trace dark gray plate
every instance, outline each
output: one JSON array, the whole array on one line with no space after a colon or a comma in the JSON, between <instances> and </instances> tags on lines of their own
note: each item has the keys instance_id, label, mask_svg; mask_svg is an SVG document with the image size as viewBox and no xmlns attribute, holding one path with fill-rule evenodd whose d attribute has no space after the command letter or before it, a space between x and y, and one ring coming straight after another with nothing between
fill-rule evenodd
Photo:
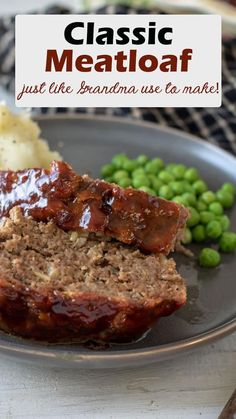
<instances>
[{"instance_id":1,"label":"dark gray plate","mask_svg":"<svg viewBox=\"0 0 236 419\"><path fill-rule=\"evenodd\" d=\"M0 334L0 350L7 355L38 363L65 367L102 368L120 366L138 365L162 360L194 348L202 344L216 339L236 330L236 264L235 255L225 255L219 268L211 270L201 269L197 267L194 261L182 256L176 257L179 270L186 279L188 287L188 301L185 307L169 317L161 319L147 336L138 342L127 345L115 345L106 350L91 350L75 345L47 346L9 336L4 333ZM222 182L230 181L236 184L236 159L223 151L209 144L198 140L191 136L178 131L142 122L138 123L117 119L107 119L91 116L62 116L56 117L40 117L39 122L42 129L42 135L49 140L50 146L54 149L60 145L60 151L65 159L80 173L88 172L95 176L99 176L100 167L111 159L116 152L124 152L133 158L139 154L144 153L152 157L159 155L167 162L180 162L197 167L212 189L218 188ZM236 231L236 210L231 213L233 226Z\"/></svg>"}]
</instances>

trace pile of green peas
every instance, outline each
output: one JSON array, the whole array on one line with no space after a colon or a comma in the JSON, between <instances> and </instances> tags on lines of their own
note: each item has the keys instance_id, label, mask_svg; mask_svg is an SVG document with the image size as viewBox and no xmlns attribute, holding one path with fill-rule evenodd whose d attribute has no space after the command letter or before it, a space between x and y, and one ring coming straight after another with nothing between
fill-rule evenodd
<instances>
[{"instance_id":1,"label":"pile of green peas","mask_svg":"<svg viewBox=\"0 0 236 419\"><path fill-rule=\"evenodd\" d=\"M228 182L223 184L220 189L215 192L209 190L207 183L201 178L199 172L196 168L174 163L165 164L162 159L158 157L151 159L144 155L139 155L136 159L131 159L124 153L115 155L110 162L101 168L101 175L104 180L115 183L124 188L131 187L148 193L152 195L176 202L185 206L189 209L189 216L182 240L183 244L190 244L191 242L202 243L207 242L211 244L217 245L218 250L210 247L203 248L200 253L198 259L200 266L207 267L214 267L220 264L221 258L219 251L227 253L232 252L236 249L236 233L230 232L230 220L225 211L231 208L235 201L236 189L234 185Z\"/></svg>"}]
</instances>

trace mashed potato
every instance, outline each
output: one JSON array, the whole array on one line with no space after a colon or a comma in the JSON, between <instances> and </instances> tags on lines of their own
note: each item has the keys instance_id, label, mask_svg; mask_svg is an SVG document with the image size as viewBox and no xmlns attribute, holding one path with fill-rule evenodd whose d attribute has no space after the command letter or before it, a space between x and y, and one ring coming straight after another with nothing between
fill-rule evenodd
<instances>
[{"instance_id":1,"label":"mashed potato","mask_svg":"<svg viewBox=\"0 0 236 419\"><path fill-rule=\"evenodd\" d=\"M62 160L62 158L58 152L50 151L48 144L46 141L40 138L40 129L37 123L33 122L28 113L24 113L16 115L9 110L5 104L0 104L0 170L17 170L34 167L41 167L48 168L51 161L54 160Z\"/></svg>"}]
</instances>

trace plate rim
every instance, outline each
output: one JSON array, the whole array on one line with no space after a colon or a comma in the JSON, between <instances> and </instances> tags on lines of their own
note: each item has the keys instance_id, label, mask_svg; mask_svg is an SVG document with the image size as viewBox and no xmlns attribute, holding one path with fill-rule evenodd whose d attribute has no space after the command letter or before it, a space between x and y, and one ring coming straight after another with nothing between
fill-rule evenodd
<instances>
[{"instance_id":1,"label":"plate rim","mask_svg":"<svg viewBox=\"0 0 236 419\"><path fill-rule=\"evenodd\" d=\"M125 363L138 359L142 359L142 364L149 361L156 362L178 354L186 352L190 350L212 342L236 331L236 317L221 325L207 331L179 341L175 343L162 344L157 347L146 348L142 349L125 349L117 352L101 351L92 350L88 353L80 353L70 352L70 344L67 349L57 351L44 343L29 341L35 344L33 348L30 346L26 348L27 340L16 336L10 335L16 342L3 341L1 336L8 335L1 331L0 340L0 350L10 355L28 355L32 359L40 358L59 361L66 363L83 364L89 365L95 368L94 362L102 361L102 367L106 367L103 362L108 362L108 366L112 361L119 360ZM120 123L124 125L142 126L144 128L150 128L159 132L160 130L170 134L180 136L211 150L230 160L236 165L236 157L225 150L213 144L208 143L196 136L171 127L163 126L161 124L121 117L91 114L60 113L58 114L32 115L33 120L38 122L46 120L72 119L77 120L95 120L103 122L111 122Z\"/></svg>"},{"instance_id":2,"label":"plate rim","mask_svg":"<svg viewBox=\"0 0 236 419\"><path fill-rule=\"evenodd\" d=\"M172 355L179 355L207 344L209 344L234 332L236 332L236 318L208 332L203 333L187 339L184 339L176 343L169 343L158 347L142 349L132 349L121 351L117 353L113 352L91 350L91 353L77 353L69 351L71 345L68 345L68 349L63 350L58 352L53 349L50 349L50 344L40 344L40 342L34 342L30 340L30 344L35 343L35 348L18 346L20 342L27 346L27 340L17 336L9 335L12 338L17 341L14 346L14 342L10 342L2 343L2 339L0 337L0 350L2 350L9 355L26 355L33 359L37 358L60 361L66 363L80 364L85 363L93 367L95 362L108 362L107 368L109 367L111 362L116 360L120 360L124 363L132 362L131 365L137 359L142 360L142 365L147 362L157 362L172 357ZM0 332L4 335L8 335L6 332ZM39 348L37 350L36 344ZM104 368L104 363L102 365Z\"/></svg>"},{"instance_id":3,"label":"plate rim","mask_svg":"<svg viewBox=\"0 0 236 419\"><path fill-rule=\"evenodd\" d=\"M180 129L163 125L157 122L153 122L141 120L137 120L129 117L122 117L106 115L91 114L75 113L67 112L69 113L47 114L43 114L39 115L35 114L32 115L32 119L37 122L56 119L57 120L63 119L82 120L90 120L92 121L97 120L103 122L112 122L129 125L138 126L145 128L149 128L155 131L161 130L167 133L176 135L177 136L181 135L184 138L215 152L220 155L231 160L236 165L236 155L232 154L226 150L214 144L208 142L203 138L201 138L193 134L185 132ZM50 141L50 139L46 141Z\"/></svg>"}]
</instances>

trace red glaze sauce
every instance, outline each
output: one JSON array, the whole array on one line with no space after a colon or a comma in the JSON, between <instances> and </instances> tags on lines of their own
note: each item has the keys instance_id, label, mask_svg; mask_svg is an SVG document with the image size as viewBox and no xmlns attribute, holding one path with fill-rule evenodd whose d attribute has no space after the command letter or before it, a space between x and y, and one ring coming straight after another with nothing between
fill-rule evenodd
<instances>
[{"instance_id":1,"label":"red glaze sauce","mask_svg":"<svg viewBox=\"0 0 236 419\"><path fill-rule=\"evenodd\" d=\"M185 224L188 214L187 210L180 205L156 197L152 197L142 191L134 190L130 188L124 189L100 180L93 180L88 177L75 174L69 165L63 162L52 162L50 170L40 169L30 169L17 172L0 172L0 217L7 216L11 208L19 205L26 216L31 216L37 220L45 222L51 220L61 228L67 231L72 230L99 233L112 237L126 244L132 244L146 252L159 252L167 254L174 248L176 237Z\"/></svg>"},{"instance_id":2,"label":"red glaze sauce","mask_svg":"<svg viewBox=\"0 0 236 419\"><path fill-rule=\"evenodd\" d=\"M186 301L162 300L150 305L139 305L100 296L93 294L74 295L73 300L51 290L44 288L40 294L35 290L23 288L22 284L16 282L14 288L4 280L0 279L0 328L6 331L27 338L50 342L84 342L91 340L105 342L131 342L141 337L153 324L159 317L168 315L180 307Z\"/></svg>"}]
</instances>

